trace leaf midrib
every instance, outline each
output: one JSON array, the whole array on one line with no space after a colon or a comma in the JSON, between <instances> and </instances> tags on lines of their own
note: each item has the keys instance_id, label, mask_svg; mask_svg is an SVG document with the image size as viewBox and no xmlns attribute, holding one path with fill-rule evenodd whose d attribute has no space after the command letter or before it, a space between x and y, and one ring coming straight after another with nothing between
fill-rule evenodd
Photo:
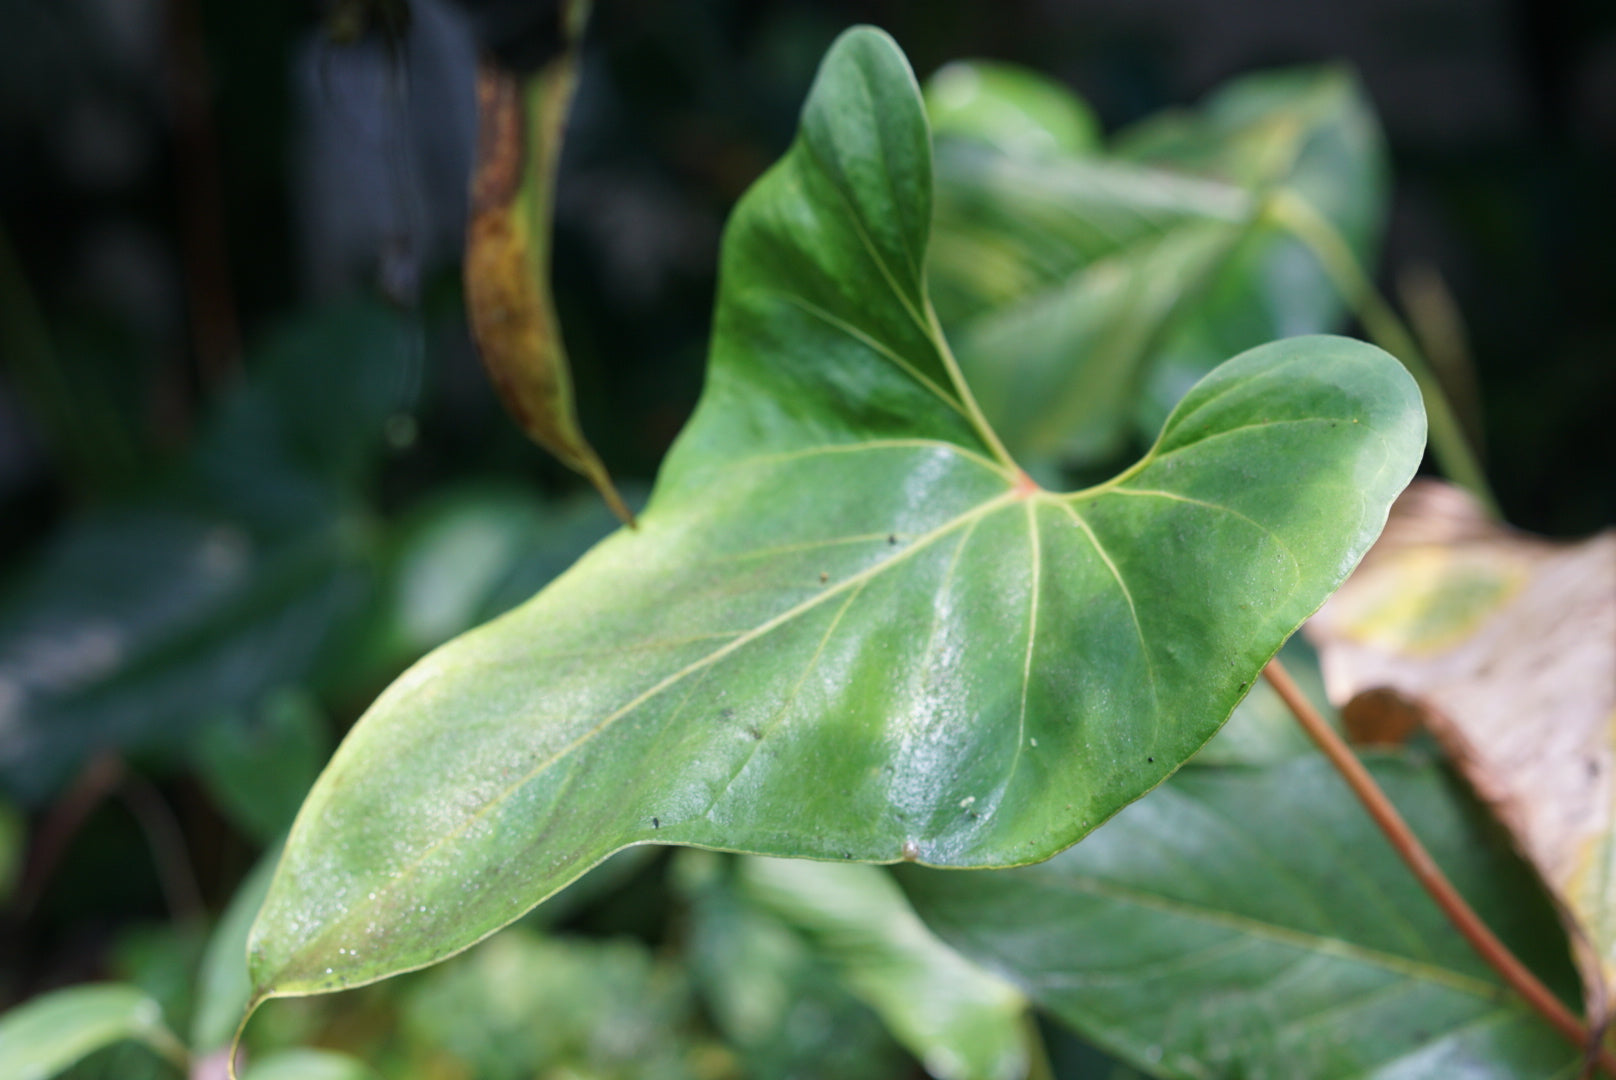
<instances>
[{"instance_id":1,"label":"leaf midrib","mask_svg":"<svg viewBox=\"0 0 1616 1080\"><path fill-rule=\"evenodd\" d=\"M378 899L353 905L342 918L301 947L312 947L326 940L356 920L359 915L383 904L384 898L396 892L400 883L414 876L438 850L457 839L551 767L567 758L635 709L686 678L708 668L753 641L847 591L861 589L865 583L903 562L961 527L969 525L1028 496L1013 489L986 500L917 538L914 542L892 556L854 574L734 638L713 651L675 671L612 712L483 803L478 810L434 841L406 865L393 872L387 885L376 891ZM940 442L936 445L953 449L953 444Z\"/></svg>"}]
</instances>

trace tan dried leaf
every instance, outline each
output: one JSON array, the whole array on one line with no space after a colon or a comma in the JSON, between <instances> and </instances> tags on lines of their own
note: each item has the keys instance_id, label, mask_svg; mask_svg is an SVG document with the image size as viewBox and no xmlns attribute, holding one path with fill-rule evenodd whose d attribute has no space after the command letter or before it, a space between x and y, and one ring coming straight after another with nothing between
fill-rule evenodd
<instances>
[{"instance_id":1,"label":"tan dried leaf","mask_svg":"<svg viewBox=\"0 0 1616 1080\"><path fill-rule=\"evenodd\" d=\"M1590 1018L1596 1025L1610 1019L1616 975L1616 530L1574 544L1547 541L1494 524L1462 490L1445 484L1419 481L1398 501L1383 537L1349 580L1305 630L1319 650L1328 694L1350 712L1356 699L1369 708L1389 692L1418 704L1428 725L1540 874L1560 909L1586 989Z\"/></svg>"},{"instance_id":2,"label":"tan dried leaf","mask_svg":"<svg viewBox=\"0 0 1616 1080\"><path fill-rule=\"evenodd\" d=\"M577 416L569 365L554 310L550 280L550 235L556 175L567 113L576 83L576 45L589 5L574 1L564 13L568 49L532 75L520 75L487 58L478 69L479 125L464 270L468 318L483 362L508 411L529 437L594 484L613 511L628 524L634 521L598 455L584 437Z\"/></svg>"}]
</instances>

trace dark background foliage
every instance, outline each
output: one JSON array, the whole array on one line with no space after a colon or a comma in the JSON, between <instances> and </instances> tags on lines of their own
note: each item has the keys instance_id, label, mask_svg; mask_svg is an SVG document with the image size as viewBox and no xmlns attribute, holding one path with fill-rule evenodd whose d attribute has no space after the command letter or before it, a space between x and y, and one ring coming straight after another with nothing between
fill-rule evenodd
<instances>
[{"instance_id":1,"label":"dark background foliage","mask_svg":"<svg viewBox=\"0 0 1616 1080\"><path fill-rule=\"evenodd\" d=\"M1616 516L1616 438L1604 414L1616 397L1616 205L1616 8L1588 0L1382 0L1302 5L1263 0L751 3L606 0L598 10L560 196L558 288L588 428L617 473L648 478L698 393L718 234L729 204L786 144L816 59L839 28L862 19L890 28L923 74L949 58L976 55L1021 61L1064 79L1092 102L1109 128L1196 97L1231 75L1260 66L1342 58L1361 71L1390 136L1397 188L1381 278L1392 291L1411 268L1435 267L1456 297L1475 353L1490 470L1508 515L1517 525L1557 534L1585 533ZM7 233L5 375L0 398L0 552L23 553L67 505L114 496L187 442L201 401L229 376L238 341L253 341L286 312L345 291L376 288L416 311L441 347L443 378L420 439L388 465L398 498L441 475L481 465L573 484L498 425L456 322L456 254L473 117L467 70L479 37L510 55L532 58L547 48L541 3L483 0L460 9L420 2L407 22L387 19L386 2L338 5L373 9L373 28L406 30L391 44L374 32L352 45L331 40L332 11L317 5L7 0L0 12L0 217ZM18 326L33 308L49 337L49 357Z\"/></svg>"}]
</instances>

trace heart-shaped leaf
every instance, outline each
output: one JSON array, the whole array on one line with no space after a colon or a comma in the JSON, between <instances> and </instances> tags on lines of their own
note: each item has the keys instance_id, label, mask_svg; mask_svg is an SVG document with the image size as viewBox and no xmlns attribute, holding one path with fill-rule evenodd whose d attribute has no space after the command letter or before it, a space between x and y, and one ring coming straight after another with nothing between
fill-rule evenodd
<instances>
[{"instance_id":1,"label":"heart-shaped leaf","mask_svg":"<svg viewBox=\"0 0 1616 1080\"><path fill-rule=\"evenodd\" d=\"M437 961L509 922L619 847L659 841L769 854L971 867L1032 863L1069 845L1166 777L1217 730L1270 656L1357 563L1419 460L1425 430L1417 389L1392 357L1356 341L1298 337L1229 361L1184 398L1149 455L1111 482L1066 496L1040 490L1012 465L981 418L933 318L923 279L931 208L930 144L918 89L900 50L878 30L848 32L825 58L792 150L742 201L728 227L708 384L696 414L666 463L639 530L613 535L527 605L433 653L387 690L345 741L304 805L251 941L252 969L261 996L332 990Z\"/></svg>"},{"instance_id":2,"label":"heart-shaped leaf","mask_svg":"<svg viewBox=\"0 0 1616 1080\"><path fill-rule=\"evenodd\" d=\"M951 944L1006 977L1084 1036L1154 1076L1180 1078L1397 1077L1521 1078L1572 1075L1578 1053L1506 989L1443 917L1328 765L1315 756L1265 768L1189 769L1067 853L1041 866L998 873L945 874L904 867L897 874L923 918ZM1374 761L1374 773L1454 881L1523 958L1563 988L1573 978L1551 914L1529 878L1435 767L1410 758Z\"/></svg>"}]
</instances>

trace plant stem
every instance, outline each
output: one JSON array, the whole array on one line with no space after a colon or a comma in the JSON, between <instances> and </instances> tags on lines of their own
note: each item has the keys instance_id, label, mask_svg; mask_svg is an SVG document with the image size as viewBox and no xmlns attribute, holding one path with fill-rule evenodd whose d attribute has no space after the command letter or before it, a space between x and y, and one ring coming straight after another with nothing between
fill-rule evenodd
<instances>
[{"instance_id":1,"label":"plant stem","mask_svg":"<svg viewBox=\"0 0 1616 1080\"><path fill-rule=\"evenodd\" d=\"M173 812L156 788L134 773L125 773L120 794L147 840L165 898L174 917L182 921L199 922L205 917L206 910L196 875L186 847L184 834Z\"/></svg>"},{"instance_id":2,"label":"plant stem","mask_svg":"<svg viewBox=\"0 0 1616 1080\"><path fill-rule=\"evenodd\" d=\"M1499 940L1461 896L1349 746L1317 712L1276 657L1262 673L1311 738L1339 772L1408 867L1448 919L1487 964L1538 1013L1610 1075L1616 1078L1616 1054L1592 1041L1587 1027Z\"/></svg>"},{"instance_id":3,"label":"plant stem","mask_svg":"<svg viewBox=\"0 0 1616 1080\"><path fill-rule=\"evenodd\" d=\"M192 1069L192 1060L190 1052L184 1044L165 1027L159 1026L146 1032L144 1038L149 1046L184 1075L189 1076Z\"/></svg>"},{"instance_id":4,"label":"plant stem","mask_svg":"<svg viewBox=\"0 0 1616 1080\"><path fill-rule=\"evenodd\" d=\"M964 377L928 296L925 300L925 316L930 334L969 419L991 454L1012 474L1021 474L1021 469L1011 456L981 409Z\"/></svg>"},{"instance_id":5,"label":"plant stem","mask_svg":"<svg viewBox=\"0 0 1616 1080\"><path fill-rule=\"evenodd\" d=\"M1375 287L1340 232L1304 199L1285 188L1273 193L1266 208L1269 217L1312 250L1372 341L1401 361L1419 386L1427 413L1431 450L1448 478L1471 491L1495 519L1501 515L1480 463L1438 378L1408 328Z\"/></svg>"}]
</instances>

